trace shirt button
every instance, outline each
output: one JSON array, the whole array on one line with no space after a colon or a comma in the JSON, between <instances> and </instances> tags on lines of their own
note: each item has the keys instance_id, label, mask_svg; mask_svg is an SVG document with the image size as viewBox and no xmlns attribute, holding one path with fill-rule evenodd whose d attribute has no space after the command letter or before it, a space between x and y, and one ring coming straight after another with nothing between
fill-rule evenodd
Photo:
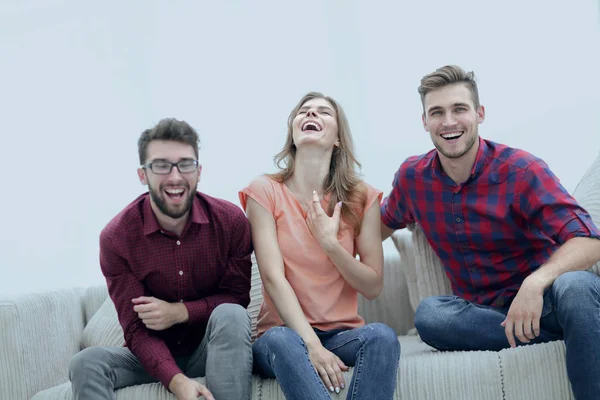
<instances>
[{"instance_id":1,"label":"shirt button","mask_svg":"<svg viewBox=\"0 0 600 400\"><path fill-rule=\"evenodd\" d=\"M460 222L461 220L460 216L459 218L458 216L456 219L456 222Z\"/></svg>"},{"instance_id":2,"label":"shirt button","mask_svg":"<svg viewBox=\"0 0 600 400\"><path fill-rule=\"evenodd\" d=\"M181 340L178 340L177 343L179 346L181 344Z\"/></svg>"},{"instance_id":3,"label":"shirt button","mask_svg":"<svg viewBox=\"0 0 600 400\"><path fill-rule=\"evenodd\" d=\"M485 293L484 291L480 291L479 294L483 296Z\"/></svg>"},{"instance_id":4,"label":"shirt button","mask_svg":"<svg viewBox=\"0 0 600 400\"><path fill-rule=\"evenodd\" d=\"M181 245L181 243L178 239L176 243L177 245Z\"/></svg>"},{"instance_id":5,"label":"shirt button","mask_svg":"<svg viewBox=\"0 0 600 400\"><path fill-rule=\"evenodd\" d=\"M476 268L471 268L471 272L476 272Z\"/></svg>"},{"instance_id":6,"label":"shirt button","mask_svg":"<svg viewBox=\"0 0 600 400\"><path fill-rule=\"evenodd\" d=\"M183 303L184 300L182 299L180 299L179 302Z\"/></svg>"},{"instance_id":7,"label":"shirt button","mask_svg":"<svg viewBox=\"0 0 600 400\"><path fill-rule=\"evenodd\" d=\"M180 276L183 275L183 271L179 271L179 274Z\"/></svg>"}]
</instances>

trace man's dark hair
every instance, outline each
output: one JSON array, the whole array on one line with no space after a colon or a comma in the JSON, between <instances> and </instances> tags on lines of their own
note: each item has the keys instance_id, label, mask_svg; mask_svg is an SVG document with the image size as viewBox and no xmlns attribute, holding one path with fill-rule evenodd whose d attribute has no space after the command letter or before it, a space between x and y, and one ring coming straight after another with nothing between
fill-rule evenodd
<instances>
[{"instance_id":1,"label":"man's dark hair","mask_svg":"<svg viewBox=\"0 0 600 400\"><path fill-rule=\"evenodd\" d=\"M178 120L174 118L166 118L161 120L153 127L142 132L138 141L138 148L140 163L140 165L145 164L147 155L147 148L150 142L154 140L176 141L181 143L188 144L193 147L197 160L198 156L199 142L199 137L197 133L187 122Z\"/></svg>"}]
</instances>

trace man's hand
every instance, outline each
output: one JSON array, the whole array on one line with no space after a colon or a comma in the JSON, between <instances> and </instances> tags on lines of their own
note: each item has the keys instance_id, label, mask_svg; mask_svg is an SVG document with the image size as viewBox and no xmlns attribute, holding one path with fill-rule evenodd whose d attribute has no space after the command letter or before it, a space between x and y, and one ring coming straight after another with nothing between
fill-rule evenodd
<instances>
[{"instance_id":1,"label":"man's hand","mask_svg":"<svg viewBox=\"0 0 600 400\"><path fill-rule=\"evenodd\" d=\"M147 328L158 331L167 329L176 324L185 322L188 318L187 309L182 303L174 303L172 304L156 298L143 296L132 299L132 303L136 305L133 308Z\"/></svg>"},{"instance_id":2,"label":"man's hand","mask_svg":"<svg viewBox=\"0 0 600 400\"><path fill-rule=\"evenodd\" d=\"M177 400L197 400L202 394L206 400L215 400L211 392L203 385L191 379L180 373L174 376L169 384L169 390L176 396Z\"/></svg>"},{"instance_id":3,"label":"man's hand","mask_svg":"<svg viewBox=\"0 0 600 400\"><path fill-rule=\"evenodd\" d=\"M308 210L306 222L311 233L318 242L321 247L325 250L332 247L337 243L337 234L339 229L342 203L340 201L335 207L332 217L330 217L326 214L321 205L316 191L314 191L312 204L308 205Z\"/></svg>"},{"instance_id":4,"label":"man's hand","mask_svg":"<svg viewBox=\"0 0 600 400\"><path fill-rule=\"evenodd\" d=\"M540 321L543 304L543 296L544 290L542 285L538 284L531 280L525 279L510 307L505 319L501 324L505 329L505 333L511 347L516 347L515 334L522 343L528 343L540 334Z\"/></svg>"},{"instance_id":5,"label":"man's hand","mask_svg":"<svg viewBox=\"0 0 600 400\"><path fill-rule=\"evenodd\" d=\"M332 392L334 391L338 394L345 386L344 377L342 371L347 371L348 367L334 354L326 349L319 343L313 346L307 346L309 354L309 359L321 378L326 387Z\"/></svg>"}]
</instances>

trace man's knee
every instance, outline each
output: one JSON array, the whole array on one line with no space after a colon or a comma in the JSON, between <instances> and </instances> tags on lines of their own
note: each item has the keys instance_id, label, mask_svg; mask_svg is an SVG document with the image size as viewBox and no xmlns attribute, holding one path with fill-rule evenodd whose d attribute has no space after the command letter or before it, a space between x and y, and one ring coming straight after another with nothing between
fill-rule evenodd
<instances>
[{"instance_id":1,"label":"man's knee","mask_svg":"<svg viewBox=\"0 0 600 400\"><path fill-rule=\"evenodd\" d=\"M89 374L94 374L106 372L107 368L106 359L105 361L106 352L100 347L89 347L77 353L71 358L68 369L69 373L69 377L72 382L80 380L84 381L88 379Z\"/></svg>"},{"instance_id":2,"label":"man's knee","mask_svg":"<svg viewBox=\"0 0 600 400\"><path fill-rule=\"evenodd\" d=\"M571 305L579 307L589 298L599 301L598 297L600 293L600 277L588 271L572 271L560 275L554 282L551 289L554 293L554 298L563 306L567 306Z\"/></svg>"},{"instance_id":3,"label":"man's knee","mask_svg":"<svg viewBox=\"0 0 600 400\"><path fill-rule=\"evenodd\" d=\"M209 321L209 325L211 325L215 333L244 338L250 338L251 331L251 324L250 317L246 309L237 304L224 303L216 307L211 314Z\"/></svg>"},{"instance_id":4,"label":"man's knee","mask_svg":"<svg viewBox=\"0 0 600 400\"><path fill-rule=\"evenodd\" d=\"M433 327L437 327L442 321L440 314L444 312L440 308L449 301L448 296L432 296L422 300L417 307L415 313L414 324L418 331L427 330Z\"/></svg>"}]
</instances>

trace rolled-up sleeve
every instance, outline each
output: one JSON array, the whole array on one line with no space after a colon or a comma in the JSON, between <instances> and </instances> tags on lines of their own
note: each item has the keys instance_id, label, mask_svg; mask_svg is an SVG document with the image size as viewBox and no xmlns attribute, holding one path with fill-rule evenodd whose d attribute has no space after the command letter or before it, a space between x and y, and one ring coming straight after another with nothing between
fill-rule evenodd
<instances>
[{"instance_id":1,"label":"rolled-up sleeve","mask_svg":"<svg viewBox=\"0 0 600 400\"><path fill-rule=\"evenodd\" d=\"M401 229L414 222L414 218L410 212L403 192L402 183L405 178L406 180L405 171L404 163L395 174L390 194L382 201L380 206L381 214L381 222L391 229Z\"/></svg>"},{"instance_id":2,"label":"rolled-up sleeve","mask_svg":"<svg viewBox=\"0 0 600 400\"><path fill-rule=\"evenodd\" d=\"M534 226L557 243L562 244L574 237L591 237L600 239L600 232L588 212L579 205L560 183L558 179L543 161L537 160L531 164L523 173L519 185L519 210L522 216Z\"/></svg>"}]
</instances>

